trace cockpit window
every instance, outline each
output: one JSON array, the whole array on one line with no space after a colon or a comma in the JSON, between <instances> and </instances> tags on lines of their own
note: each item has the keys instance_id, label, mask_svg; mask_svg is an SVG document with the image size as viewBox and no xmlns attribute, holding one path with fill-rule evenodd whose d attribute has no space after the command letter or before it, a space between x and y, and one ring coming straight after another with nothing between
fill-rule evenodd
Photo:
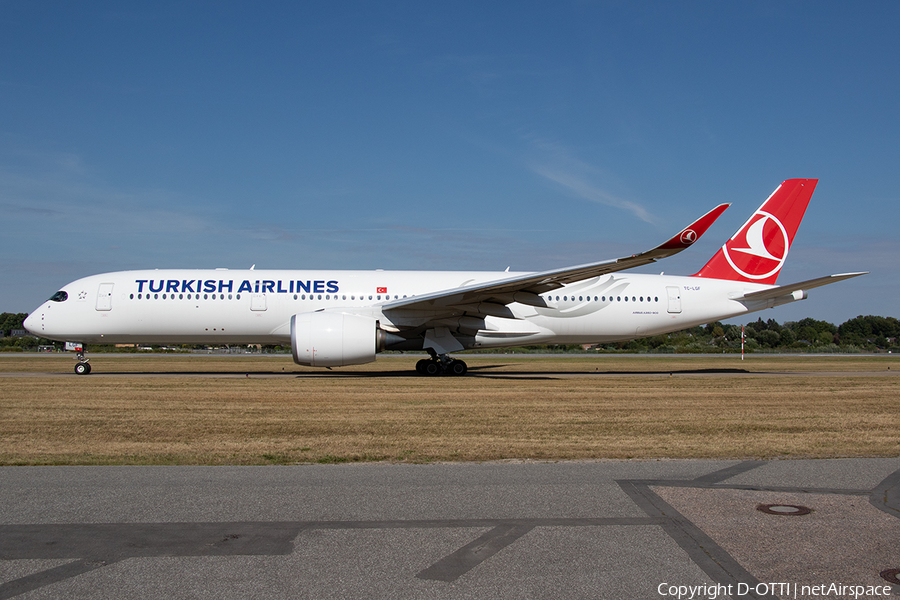
<instances>
[{"instance_id":1,"label":"cockpit window","mask_svg":"<svg viewBox=\"0 0 900 600\"><path fill-rule=\"evenodd\" d=\"M59 291L53 295L49 300L56 302L63 302L67 300L68 296L67 292L63 291Z\"/></svg>"}]
</instances>

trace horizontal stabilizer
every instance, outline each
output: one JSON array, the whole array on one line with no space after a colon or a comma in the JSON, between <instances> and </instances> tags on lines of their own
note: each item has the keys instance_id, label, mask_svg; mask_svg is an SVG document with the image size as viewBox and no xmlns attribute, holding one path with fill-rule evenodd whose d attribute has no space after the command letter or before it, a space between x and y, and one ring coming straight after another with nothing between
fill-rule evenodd
<instances>
[{"instance_id":1,"label":"horizontal stabilizer","mask_svg":"<svg viewBox=\"0 0 900 600\"><path fill-rule=\"evenodd\" d=\"M786 296L794 292L807 290L867 274L869 272L857 272L853 273L837 274L773 288L749 293L748 293L734 300L766 300Z\"/></svg>"}]
</instances>

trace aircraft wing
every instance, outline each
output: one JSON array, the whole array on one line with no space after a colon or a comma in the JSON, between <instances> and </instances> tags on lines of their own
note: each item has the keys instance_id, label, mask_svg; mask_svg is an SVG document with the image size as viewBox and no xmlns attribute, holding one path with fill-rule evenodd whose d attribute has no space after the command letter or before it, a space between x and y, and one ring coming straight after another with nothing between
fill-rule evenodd
<instances>
[{"instance_id":1,"label":"aircraft wing","mask_svg":"<svg viewBox=\"0 0 900 600\"><path fill-rule=\"evenodd\" d=\"M579 281L652 263L680 252L698 240L730 204L721 204L698 219L662 244L650 250L627 257L510 277L388 302L382 305L385 312L397 309L426 310L430 311L485 302L492 302L502 305L517 302L533 306L545 306L544 300L537 294L558 288L565 284Z\"/></svg>"},{"instance_id":2,"label":"aircraft wing","mask_svg":"<svg viewBox=\"0 0 900 600\"><path fill-rule=\"evenodd\" d=\"M837 274L787 285L774 287L770 289L747 293L740 297L733 299L738 301L745 300L767 300L789 295L799 291L804 291L862 275L868 274L868 272L855 272L853 273Z\"/></svg>"}]
</instances>

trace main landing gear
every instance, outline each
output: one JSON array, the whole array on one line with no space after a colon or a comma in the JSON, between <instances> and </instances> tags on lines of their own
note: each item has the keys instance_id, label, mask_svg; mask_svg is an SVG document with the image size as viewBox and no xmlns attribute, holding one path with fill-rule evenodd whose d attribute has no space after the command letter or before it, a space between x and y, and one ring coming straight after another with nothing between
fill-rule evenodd
<instances>
[{"instance_id":1,"label":"main landing gear","mask_svg":"<svg viewBox=\"0 0 900 600\"><path fill-rule=\"evenodd\" d=\"M89 359L85 358L85 354L83 349L76 351L76 358L78 361L74 368L75 373L79 375L86 375L91 373L91 366L89 363Z\"/></svg>"},{"instance_id":2,"label":"main landing gear","mask_svg":"<svg viewBox=\"0 0 900 600\"><path fill-rule=\"evenodd\" d=\"M418 361L416 365L416 371L420 374L431 376L444 375L461 376L467 374L467 364L462 360L450 358L447 354L437 355L432 348L427 351L433 356L429 359L423 359Z\"/></svg>"}]
</instances>

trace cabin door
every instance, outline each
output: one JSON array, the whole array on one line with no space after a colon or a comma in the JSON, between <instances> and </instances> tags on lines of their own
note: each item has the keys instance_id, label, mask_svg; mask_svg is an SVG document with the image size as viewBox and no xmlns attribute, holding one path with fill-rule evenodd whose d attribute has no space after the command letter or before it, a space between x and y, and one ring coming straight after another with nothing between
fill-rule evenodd
<instances>
[{"instance_id":1,"label":"cabin door","mask_svg":"<svg viewBox=\"0 0 900 600\"><path fill-rule=\"evenodd\" d=\"M251 311L267 311L266 295L262 293L255 293L251 295Z\"/></svg>"},{"instance_id":2,"label":"cabin door","mask_svg":"<svg viewBox=\"0 0 900 600\"><path fill-rule=\"evenodd\" d=\"M682 312L682 308L680 288L675 286L666 287L668 299L668 312L674 314Z\"/></svg>"},{"instance_id":3,"label":"cabin door","mask_svg":"<svg viewBox=\"0 0 900 600\"><path fill-rule=\"evenodd\" d=\"M114 284L112 283L100 283L96 304L96 311L111 311L111 302Z\"/></svg>"}]
</instances>

